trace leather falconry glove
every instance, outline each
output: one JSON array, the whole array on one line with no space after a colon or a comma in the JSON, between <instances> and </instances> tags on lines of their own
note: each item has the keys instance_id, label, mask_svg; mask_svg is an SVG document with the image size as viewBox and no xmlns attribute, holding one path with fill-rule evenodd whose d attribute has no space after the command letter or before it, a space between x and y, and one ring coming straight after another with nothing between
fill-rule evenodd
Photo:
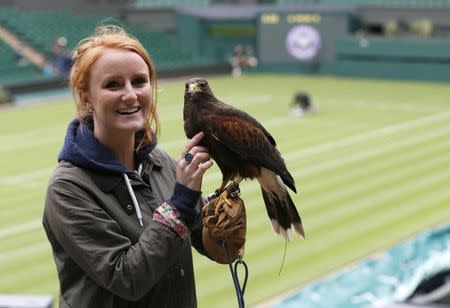
<instances>
[{"instance_id":1,"label":"leather falconry glove","mask_svg":"<svg viewBox=\"0 0 450 308\"><path fill-rule=\"evenodd\" d=\"M243 258L246 235L246 215L244 203L239 194L239 187L237 183L232 183L217 197L211 200L203 207L202 211L204 216L203 223L202 241L205 249L209 257L218 263L225 264L232 262L239 258ZM230 259L227 258L227 254Z\"/></svg>"}]
</instances>

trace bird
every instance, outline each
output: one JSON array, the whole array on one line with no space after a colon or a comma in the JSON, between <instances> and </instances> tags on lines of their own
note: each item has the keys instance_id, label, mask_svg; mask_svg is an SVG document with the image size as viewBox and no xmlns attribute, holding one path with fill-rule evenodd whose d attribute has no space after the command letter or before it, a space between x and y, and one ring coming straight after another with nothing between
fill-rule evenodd
<instances>
[{"instance_id":1,"label":"bird","mask_svg":"<svg viewBox=\"0 0 450 308\"><path fill-rule=\"evenodd\" d=\"M183 113L184 129L187 138L191 138L203 130L204 136L200 144L208 149L210 157L216 162L222 174L222 183L216 191L219 195L230 182L238 184L243 180L257 180L260 185L263 199L269 219L275 232L281 236L287 241L291 241L292 227L299 236L304 239L305 234L301 218L287 188L297 193L294 179L289 172L273 137L252 115L220 100L215 97L206 79L197 77L188 79L185 84Z\"/></svg>"}]
</instances>

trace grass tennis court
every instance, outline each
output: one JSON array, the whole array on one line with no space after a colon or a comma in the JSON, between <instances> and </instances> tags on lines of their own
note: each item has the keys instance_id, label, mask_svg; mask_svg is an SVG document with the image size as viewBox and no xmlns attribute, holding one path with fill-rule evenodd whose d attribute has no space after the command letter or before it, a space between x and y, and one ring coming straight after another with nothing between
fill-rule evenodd
<instances>
[{"instance_id":1,"label":"grass tennis court","mask_svg":"<svg viewBox=\"0 0 450 308\"><path fill-rule=\"evenodd\" d=\"M248 232L245 259L249 267L250 275L245 297L247 305L254 305L322 277L333 271L388 247L429 227L450 221L450 84L389 81L341 79L329 77L308 77L292 75L247 75L237 79L229 77L210 77L209 81L216 97L252 113L274 136L300 191L297 195L291 194L301 214L307 236L306 242L296 238L288 245L284 268L279 276L285 242L273 230L267 217L258 184L250 182L241 183L242 196L247 208ZM58 284L51 252L41 225L41 218L47 180L55 165L67 124L74 114L74 102L69 98L64 101L13 108L0 108L0 293L49 294L58 296ZM196 278L199 307L238 307L228 267L195 255ZM162 125L160 145L176 158L185 141L182 125L182 110L184 82L180 80L160 84L159 108ZM288 117L288 107L296 91L308 91L318 112L302 118ZM208 171L204 183L204 192L208 193L217 188L221 179L218 168Z\"/></svg>"}]
</instances>

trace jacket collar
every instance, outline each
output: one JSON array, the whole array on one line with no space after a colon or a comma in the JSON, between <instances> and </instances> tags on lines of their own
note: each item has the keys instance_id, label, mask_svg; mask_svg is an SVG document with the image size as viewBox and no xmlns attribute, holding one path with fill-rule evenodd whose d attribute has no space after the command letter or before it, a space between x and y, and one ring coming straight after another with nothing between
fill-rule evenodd
<instances>
[{"instance_id":1,"label":"jacket collar","mask_svg":"<svg viewBox=\"0 0 450 308\"><path fill-rule=\"evenodd\" d=\"M82 121L75 119L69 124L63 146L57 161L68 161L79 167L115 174L120 174L130 172L124 165L122 165L113 152L99 141L94 135L93 130L93 119L88 117ZM145 145L135 153L138 164L149 158L149 155L156 145L156 136L154 136L152 143ZM144 134L143 130L136 133L136 146L142 139Z\"/></svg>"},{"instance_id":2,"label":"jacket collar","mask_svg":"<svg viewBox=\"0 0 450 308\"><path fill-rule=\"evenodd\" d=\"M98 188L103 192L107 194L113 192L117 187L119 185L123 184L123 176L120 174L113 174L105 172L100 172L92 170L88 170L89 175ZM151 172L153 170L157 171L161 170L162 166L160 158L155 155L149 155L149 158L143 162L144 168L147 172Z\"/></svg>"}]
</instances>

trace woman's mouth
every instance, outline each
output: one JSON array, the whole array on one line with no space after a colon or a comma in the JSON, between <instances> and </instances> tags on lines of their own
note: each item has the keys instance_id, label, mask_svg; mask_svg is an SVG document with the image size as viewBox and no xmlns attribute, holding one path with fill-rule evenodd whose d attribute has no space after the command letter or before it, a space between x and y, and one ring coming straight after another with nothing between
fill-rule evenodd
<instances>
[{"instance_id":1,"label":"woman's mouth","mask_svg":"<svg viewBox=\"0 0 450 308\"><path fill-rule=\"evenodd\" d=\"M117 113L119 113L121 115L128 115L136 113L140 110L140 107L138 106L134 107L124 108L118 110Z\"/></svg>"}]
</instances>

